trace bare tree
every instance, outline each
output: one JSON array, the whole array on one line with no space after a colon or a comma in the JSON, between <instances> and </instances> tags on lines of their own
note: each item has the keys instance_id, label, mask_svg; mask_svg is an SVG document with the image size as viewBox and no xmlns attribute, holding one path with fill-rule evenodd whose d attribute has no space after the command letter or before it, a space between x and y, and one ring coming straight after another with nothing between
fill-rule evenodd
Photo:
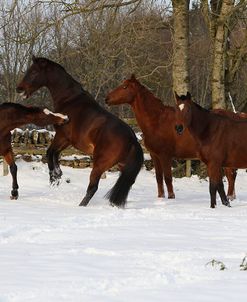
<instances>
[{"instance_id":1,"label":"bare tree","mask_svg":"<svg viewBox=\"0 0 247 302\"><path fill-rule=\"evenodd\" d=\"M173 44L173 87L175 91L179 94L186 94L189 89L189 75L188 62L189 58L188 54L189 38L189 6L190 0L183 1L177 0L172 0L173 8L174 31Z\"/></svg>"},{"instance_id":2,"label":"bare tree","mask_svg":"<svg viewBox=\"0 0 247 302\"><path fill-rule=\"evenodd\" d=\"M6 4L2 6L0 12L1 16L0 27L1 28L0 35L0 62L1 84L1 92L3 101L16 102L17 98L15 91L16 84L21 73L26 67L34 50L37 50L37 45L35 40L37 28L37 21L40 16L40 12L37 10L30 11L30 15L23 17L23 11L26 10L29 3L25 1L25 4L20 4L16 1L13 5ZM29 36L28 43L24 43L23 40L27 35Z\"/></svg>"},{"instance_id":3,"label":"bare tree","mask_svg":"<svg viewBox=\"0 0 247 302\"><path fill-rule=\"evenodd\" d=\"M202 0L202 8L211 34L212 56L212 74L211 78L212 100L212 104L213 108L226 108L226 99L230 92L229 90L235 78L241 63L245 57L247 44L244 37L242 45L240 49L236 50L231 49L231 35L233 32L236 25L239 25L240 20L238 19L239 13L245 10L247 4L245 0L236 1L232 0L211 0L211 6L209 7L208 1Z\"/></svg>"}]
</instances>

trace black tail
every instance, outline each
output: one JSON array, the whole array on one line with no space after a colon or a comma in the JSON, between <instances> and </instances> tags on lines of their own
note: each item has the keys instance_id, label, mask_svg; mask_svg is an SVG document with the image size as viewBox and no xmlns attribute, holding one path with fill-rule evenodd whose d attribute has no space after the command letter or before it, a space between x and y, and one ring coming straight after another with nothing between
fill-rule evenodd
<instances>
[{"instance_id":1,"label":"black tail","mask_svg":"<svg viewBox=\"0 0 247 302\"><path fill-rule=\"evenodd\" d=\"M126 164L121 172L121 173L117 181L114 186L106 195L112 205L114 205L118 207L124 207L126 203L128 194L132 185L133 185L138 174L143 164L144 159L143 156L143 152L141 147L139 143L133 144L128 155L128 159Z\"/></svg>"}]
</instances>

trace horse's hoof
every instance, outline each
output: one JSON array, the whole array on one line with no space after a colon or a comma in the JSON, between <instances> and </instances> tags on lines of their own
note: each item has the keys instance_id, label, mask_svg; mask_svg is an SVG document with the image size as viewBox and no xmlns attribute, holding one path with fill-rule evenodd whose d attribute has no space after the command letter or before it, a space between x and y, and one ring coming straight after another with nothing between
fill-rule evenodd
<instances>
[{"instance_id":1,"label":"horse's hoof","mask_svg":"<svg viewBox=\"0 0 247 302\"><path fill-rule=\"evenodd\" d=\"M13 200L17 200L18 198L18 191L14 189L11 191L11 194L10 199Z\"/></svg>"},{"instance_id":2,"label":"horse's hoof","mask_svg":"<svg viewBox=\"0 0 247 302\"><path fill-rule=\"evenodd\" d=\"M228 201L226 202L224 202L223 205L229 207L231 207L230 202Z\"/></svg>"},{"instance_id":3,"label":"horse's hoof","mask_svg":"<svg viewBox=\"0 0 247 302\"><path fill-rule=\"evenodd\" d=\"M233 195L228 195L227 198L229 201L234 201L232 200L236 199L236 195L235 194Z\"/></svg>"},{"instance_id":4,"label":"horse's hoof","mask_svg":"<svg viewBox=\"0 0 247 302\"><path fill-rule=\"evenodd\" d=\"M168 195L168 199L175 199L175 194L173 193L169 193Z\"/></svg>"},{"instance_id":5,"label":"horse's hoof","mask_svg":"<svg viewBox=\"0 0 247 302\"><path fill-rule=\"evenodd\" d=\"M214 209L215 207L215 205L211 205L210 208Z\"/></svg>"},{"instance_id":6,"label":"horse's hoof","mask_svg":"<svg viewBox=\"0 0 247 302\"><path fill-rule=\"evenodd\" d=\"M126 207L123 205L117 205L111 202L109 202L109 203L111 207L115 207L120 209L124 209Z\"/></svg>"},{"instance_id":7,"label":"horse's hoof","mask_svg":"<svg viewBox=\"0 0 247 302\"><path fill-rule=\"evenodd\" d=\"M83 201L78 205L81 206L86 207L88 204L88 202Z\"/></svg>"},{"instance_id":8,"label":"horse's hoof","mask_svg":"<svg viewBox=\"0 0 247 302\"><path fill-rule=\"evenodd\" d=\"M53 179L55 178L51 179L50 180L50 186L55 187L55 186L59 186L61 182L61 181L60 177L59 179Z\"/></svg>"}]
</instances>

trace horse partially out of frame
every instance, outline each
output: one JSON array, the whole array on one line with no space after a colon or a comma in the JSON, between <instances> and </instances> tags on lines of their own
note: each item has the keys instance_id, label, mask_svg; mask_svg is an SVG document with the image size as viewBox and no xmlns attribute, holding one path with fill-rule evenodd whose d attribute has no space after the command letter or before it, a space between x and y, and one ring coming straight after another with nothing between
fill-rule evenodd
<instances>
[{"instance_id":1,"label":"horse partially out of frame","mask_svg":"<svg viewBox=\"0 0 247 302\"><path fill-rule=\"evenodd\" d=\"M26 107L20 104L12 103L4 103L0 105L0 155L3 156L9 166L12 177L12 189L10 199L18 199L18 189L19 187L17 181L17 167L15 163L13 152L11 144L11 132L14 128L22 126L29 123L35 124L39 126L45 126L51 124L61 125L68 122L68 117L62 114L58 113L54 113L47 109L42 109L38 107Z\"/></svg>"},{"instance_id":2,"label":"horse partially out of frame","mask_svg":"<svg viewBox=\"0 0 247 302\"><path fill-rule=\"evenodd\" d=\"M231 206L225 193L222 178L222 167L241 168L247 168L247 119L236 119L223 115L216 114L216 113L205 109L196 103L192 101L190 93L186 93L188 94L179 96L175 93L177 106L176 108L177 118L177 122L180 129L184 129L187 128L196 141L198 146L199 154L202 161L204 161L207 167L210 182L209 187L211 202L211 208L216 207L216 193L219 193L222 203L227 206Z\"/></svg>"},{"instance_id":3,"label":"horse partially out of frame","mask_svg":"<svg viewBox=\"0 0 247 302\"><path fill-rule=\"evenodd\" d=\"M180 137L175 129L176 121L175 108L170 106L166 106L156 97L132 75L130 79L124 80L123 83L106 95L106 103L109 105L129 104L134 112L138 123L143 133L145 146L149 151L154 164L158 189L158 197L164 197L164 189L163 180L165 180L168 193L168 198L174 198L175 196L172 183L172 158L180 159L199 158L199 155L196 141L191 135L187 129L184 129L183 135ZM235 195L234 187L236 175L236 169L225 168L225 173L228 180L228 195L229 199L234 199ZM235 114L224 110L217 110L218 114L234 115Z\"/></svg>"},{"instance_id":4,"label":"horse partially out of frame","mask_svg":"<svg viewBox=\"0 0 247 302\"><path fill-rule=\"evenodd\" d=\"M143 151L133 131L129 126L100 106L89 93L82 88L81 84L76 81L62 66L52 61L45 58L37 58L33 57L33 63L27 71L24 77L18 85L17 92L21 93L27 98L41 87L47 87L51 94L55 110L68 115L70 119L69 123L60 127L56 127L56 134L52 143L47 152L50 175L50 182L53 183L59 180L62 174L58 161L59 155L62 150L71 145L87 154L93 155L93 167L90 176L90 180L86 193L79 206L86 206L97 190L100 178L102 174L116 164L120 167L120 175L116 183L107 195L111 204L122 208L126 203L128 194L131 187L134 183L143 163Z\"/></svg>"}]
</instances>

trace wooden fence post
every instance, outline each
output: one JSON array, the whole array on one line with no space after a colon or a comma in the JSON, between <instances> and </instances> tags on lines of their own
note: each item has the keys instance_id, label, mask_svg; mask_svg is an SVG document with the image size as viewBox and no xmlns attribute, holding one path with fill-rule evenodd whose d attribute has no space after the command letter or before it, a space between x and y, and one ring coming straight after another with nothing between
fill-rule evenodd
<instances>
[{"instance_id":1,"label":"wooden fence post","mask_svg":"<svg viewBox=\"0 0 247 302\"><path fill-rule=\"evenodd\" d=\"M191 177L191 160L186 160L186 177Z\"/></svg>"}]
</instances>

